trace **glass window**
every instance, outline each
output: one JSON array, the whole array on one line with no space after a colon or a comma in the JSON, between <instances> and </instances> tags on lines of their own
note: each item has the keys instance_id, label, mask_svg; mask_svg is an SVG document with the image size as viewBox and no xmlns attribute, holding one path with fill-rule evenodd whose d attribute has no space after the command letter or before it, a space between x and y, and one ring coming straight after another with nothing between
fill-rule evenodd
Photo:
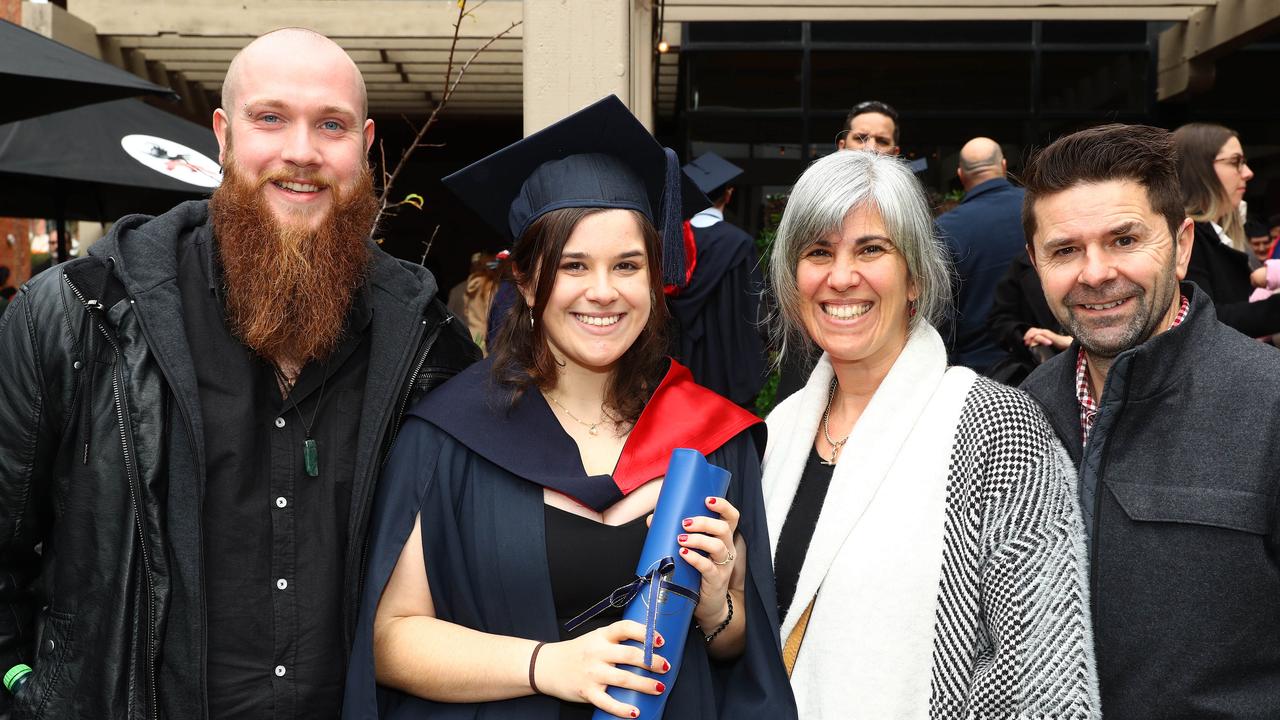
<instances>
[{"instance_id":1,"label":"glass window","mask_svg":"<svg viewBox=\"0 0 1280 720\"><path fill-rule=\"evenodd\" d=\"M1230 112L1242 112L1251 114L1270 115L1272 122L1280 110L1280 97L1265 79L1280 76L1280 53L1273 50L1256 50L1252 45L1218 59L1215 63L1214 85L1206 92L1191 98L1195 108L1203 108L1208 114Z\"/></svg>"},{"instance_id":2,"label":"glass window","mask_svg":"<svg viewBox=\"0 0 1280 720\"><path fill-rule=\"evenodd\" d=\"M981 111L1027 111L1031 103L1032 54L1027 52L863 52L814 51L811 56L812 79L811 104L815 109L846 110L857 102L870 99L886 102L902 112L952 110Z\"/></svg>"},{"instance_id":3,"label":"glass window","mask_svg":"<svg viewBox=\"0 0 1280 720\"><path fill-rule=\"evenodd\" d=\"M686 42L691 43L775 42L800 42L802 38L801 23L797 22L696 22L686 24Z\"/></svg>"},{"instance_id":4,"label":"glass window","mask_svg":"<svg viewBox=\"0 0 1280 720\"><path fill-rule=\"evenodd\" d=\"M1031 22L909 22L863 21L859 22L816 22L811 25L811 39L816 42L871 43L922 43L937 44L960 43L1030 43L1032 39Z\"/></svg>"},{"instance_id":5,"label":"glass window","mask_svg":"<svg viewBox=\"0 0 1280 720\"><path fill-rule=\"evenodd\" d=\"M688 92L688 108L692 110L713 108L724 109L799 109L801 104L801 52L795 51L755 52L732 51L728 52L701 52L688 54L690 85Z\"/></svg>"},{"instance_id":6,"label":"glass window","mask_svg":"<svg viewBox=\"0 0 1280 720\"><path fill-rule=\"evenodd\" d=\"M1041 39L1043 43L1090 44L1114 44L1129 43L1146 45L1147 40L1147 23L1140 21L1117 21L1113 22L1101 21L1077 21L1073 22L1047 21L1042 24Z\"/></svg>"},{"instance_id":7,"label":"glass window","mask_svg":"<svg viewBox=\"0 0 1280 720\"><path fill-rule=\"evenodd\" d=\"M1148 83L1148 54L1143 52L1045 52L1042 57L1043 67L1041 93L1041 108L1044 112L1121 111L1139 112L1145 110L1147 97L1151 90Z\"/></svg>"}]
</instances>

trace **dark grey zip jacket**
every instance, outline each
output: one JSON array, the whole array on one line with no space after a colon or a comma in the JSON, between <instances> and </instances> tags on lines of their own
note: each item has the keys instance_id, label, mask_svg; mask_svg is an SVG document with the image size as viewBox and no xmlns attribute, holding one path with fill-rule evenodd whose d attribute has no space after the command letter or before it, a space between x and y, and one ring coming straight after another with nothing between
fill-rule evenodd
<instances>
[{"instance_id":1,"label":"dark grey zip jacket","mask_svg":"<svg viewBox=\"0 0 1280 720\"><path fill-rule=\"evenodd\" d=\"M205 640L201 518L204 477L203 430L194 370L183 329L177 274L177 248L211 233L206 202L188 202L159 217L127 216L86 257L48 270L23 287L0 321L0 622L0 672L21 661L33 665L35 674L15 698L0 690L0 718L205 718ZM367 521L379 467L397 431L405 407L479 357L464 328L435 299L434 278L422 267L395 260L374 247L367 286L372 317L368 374L355 459L345 578L335 578L345 592L345 625L331 629L350 644L362 579Z\"/></svg>"},{"instance_id":2,"label":"dark grey zip jacket","mask_svg":"<svg viewBox=\"0 0 1280 720\"><path fill-rule=\"evenodd\" d=\"M1273 720L1280 716L1280 353L1219 323L1212 302L1194 284L1184 283L1181 292L1191 300L1187 318L1177 327L1117 356L1109 371L1087 447L1083 447L1074 375L1078 344L1042 365L1022 385L1041 405L1079 468L1079 483L1094 488L1091 539L1091 595L1103 716L1110 718Z\"/></svg>"}]
</instances>

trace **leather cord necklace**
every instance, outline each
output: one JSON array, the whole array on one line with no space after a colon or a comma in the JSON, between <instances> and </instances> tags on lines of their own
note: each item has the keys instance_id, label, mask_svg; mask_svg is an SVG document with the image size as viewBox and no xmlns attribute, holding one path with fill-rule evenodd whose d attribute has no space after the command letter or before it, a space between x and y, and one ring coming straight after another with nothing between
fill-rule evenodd
<instances>
[{"instance_id":1,"label":"leather cord necklace","mask_svg":"<svg viewBox=\"0 0 1280 720\"><path fill-rule=\"evenodd\" d=\"M310 423L303 416L293 395L294 384L290 383L278 366L272 363L272 367L283 391L287 387L286 400L291 404L294 411L304 428L305 438L303 445L303 452L304 468L306 475L313 478L319 476L319 462L318 447L316 441L312 436L312 428L315 424L322 401L325 387L327 383L328 363L326 362L322 383Z\"/></svg>"}]
</instances>

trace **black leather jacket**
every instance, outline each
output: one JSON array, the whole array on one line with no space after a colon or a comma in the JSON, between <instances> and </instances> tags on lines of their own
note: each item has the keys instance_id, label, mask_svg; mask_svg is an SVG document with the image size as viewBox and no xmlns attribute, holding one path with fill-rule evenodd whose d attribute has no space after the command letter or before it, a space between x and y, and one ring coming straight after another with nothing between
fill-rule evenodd
<instances>
[{"instance_id":1,"label":"black leather jacket","mask_svg":"<svg viewBox=\"0 0 1280 720\"><path fill-rule=\"evenodd\" d=\"M21 661L35 668L29 682L15 698L0 689L0 717L93 718L205 718L204 609L201 514L204 462L195 375L182 326L176 267L178 247L210 232L206 202L190 202L156 218L126 217L86 257L46 271L23 288L0 321L0 628L0 672ZM350 645L363 571L366 529L377 473L396 433L405 407L479 357L464 328L434 299L435 281L424 268L395 260L375 248L367 282L373 318L369 367L356 456L345 576L346 610L343 631Z\"/></svg>"}]
</instances>

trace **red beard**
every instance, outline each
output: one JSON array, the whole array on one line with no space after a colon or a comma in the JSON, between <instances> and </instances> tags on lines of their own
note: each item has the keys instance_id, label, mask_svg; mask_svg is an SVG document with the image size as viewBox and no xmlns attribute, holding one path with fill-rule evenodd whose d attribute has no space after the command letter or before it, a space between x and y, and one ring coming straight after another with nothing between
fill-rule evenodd
<instances>
[{"instance_id":1,"label":"red beard","mask_svg":"<svg viewBox=\"0 0 1280 720\"><path fill-rule=\"evenodd\" d=\"M304 180L327 186L335 200L315 231L277 221L264 196L265 185L273 180L300 180L297 172L287 175L269 173L253 181L239 168L229 147L226 153L223 184L211 196L209 208L225 283L227 314L232 332L245 344L266 359L279 365L300 368L310 361L328 357L341 338L352 297L364 281L370 256L367 244L379 206L372 192L372 178L367 166L351 188L341 188L331 178L316 176Z\"/></svg>"}]
</instances>

